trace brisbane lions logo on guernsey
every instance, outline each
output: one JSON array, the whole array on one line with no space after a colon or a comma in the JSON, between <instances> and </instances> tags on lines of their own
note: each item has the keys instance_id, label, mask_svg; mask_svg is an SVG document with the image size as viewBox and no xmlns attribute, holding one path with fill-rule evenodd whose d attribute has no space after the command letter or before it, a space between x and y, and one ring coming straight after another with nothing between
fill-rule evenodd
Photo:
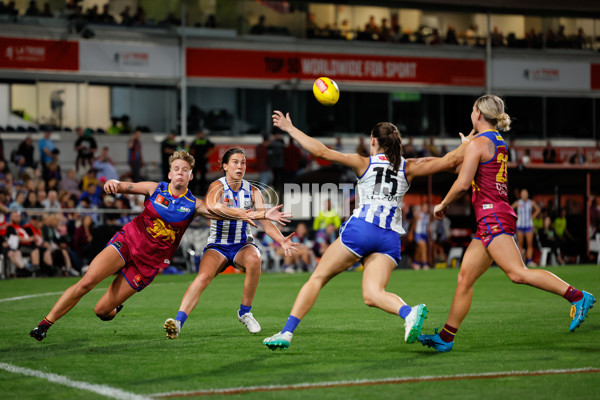
<instances>
[{"instance_id":1,"label":"brisbane lions logo on guernsey","mask_svg":"<svg viewBox=\"0 0 600 400\"><path fill-rule=\"evenodd\" d=\"M176 237L180 230L179 228L173 228L169 225L164 223L161 219L156 219L152 221L153 225L151 229L151 227L146 227L146 231L151 234L153 238L163 238L164 241L169 241L174 244Z\"/></svg>"}]
</instances>

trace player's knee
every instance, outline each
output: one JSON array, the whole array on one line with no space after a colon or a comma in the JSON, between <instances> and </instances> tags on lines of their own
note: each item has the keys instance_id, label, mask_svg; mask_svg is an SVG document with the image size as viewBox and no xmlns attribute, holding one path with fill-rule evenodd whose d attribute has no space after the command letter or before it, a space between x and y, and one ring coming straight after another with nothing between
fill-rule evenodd
<instances>
[{"instance_id":1,"label":"player's knee","mask_svg":"<svg viewBox=\"0 0 600 400\"><path fill-rule=\"evenodd\" d=\"M87 278L84 276L76 285L76 290L80 296L86 294L92 290L96 285L96 283L91 279Z\"/></svg>"},{"instance_id":2,"label":"player's knee","mask_svg":"<svg viewBox=\"0 0 600 400\"><path fill-rule=\"evenodd\" d=\"M520 269L515 271L511 271L507 274L509 278L513 283L518 284L523 284L527 283L526 274L526 270L524 269Z\"/></svg>"},{"instance_id":3,"label":"player's knee","mask_svg":"<svg viewBox=\"0 0 600 400\"><path fill-rule=\"evenodd\" d=\"M377 307L378 301L377 303L378 296L376 292L371 290L363 290L363 299L365 304L369 307Z\"/></svg>"},{"instance_id":4,"label":"player's knee","mask_svg":"<svg viewBox=\"0 0 600 400\"><path fill-rule=\"evenodd\" d=\"M94 311L97 317L103 321L108 321L113 319L114 315L110 316L113 309L110 309L110 310L103 306L99 304L97 304L94 309Z\"/></svg>"},{"instance_id":5,"label":"player's knee","mask_svg":"<svg viewBox=\"0 0 600 400\"><path fill-rule=\"evenodd\" d=\"M248 271L255 271L260 270L261 266L261 257L256 254L252 254L245 257L244 262L245 269Z\"/></svg>"}]
</instances>

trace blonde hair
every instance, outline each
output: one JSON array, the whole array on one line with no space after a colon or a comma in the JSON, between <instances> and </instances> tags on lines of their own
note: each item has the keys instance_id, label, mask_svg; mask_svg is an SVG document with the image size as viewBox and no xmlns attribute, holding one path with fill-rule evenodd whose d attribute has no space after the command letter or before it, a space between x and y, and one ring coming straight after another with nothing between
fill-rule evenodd
<instances>
[{"instance_id":1,"label":"blonde hair","mask_svg":"<svg viewBox=\"0 0 600 400\"><path fill-rule=\"evenodd\" d=\"M184 150L183 150L173 153L169 158L169 167L171 167L172 163L176 160L182 160L188 163L189 164L191 169L193 170L195 165L195 161L194 157Z\"/></svg>"},{"instance_id":2,"label":"blonde hair","mask_svg":"<svg viewBox=\"0 0 600 400\"><path fill-rule=\"evenodd\" d=\"M485 120L502 131L509 131L511 123L512 122L510 117L505 111L505 105L503 100L499 97L495 95L484 95L477 99L474 106L481 112Z\"/></svg>"}]
</instances>

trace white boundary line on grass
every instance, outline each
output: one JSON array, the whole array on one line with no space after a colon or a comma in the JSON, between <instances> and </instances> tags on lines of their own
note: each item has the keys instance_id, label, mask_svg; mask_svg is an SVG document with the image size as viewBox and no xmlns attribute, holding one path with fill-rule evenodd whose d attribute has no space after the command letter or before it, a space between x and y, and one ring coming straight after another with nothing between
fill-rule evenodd
<instances>
[{"instance_id":1,"label":"white boundary line on grass","mask_svg":"<svg viewBox=\"0 0 600 400\"><path fill-rule=\"evenodd\" d=\"M63 376L51 373L47 373L26 368L20 367L5 363L0 363L0 368L9 372L30 376L37 378L44 379L51 382L69 387L88 391L96 393L110 398L122 400L149 400L149 398L119 389L107 386L80 381L75 381Z\"/></svg>"},{"instance_id":2,"label":"white boundary line on grass","mask_svg":"<svg viewBox=\"0 0 600 400\"><path fill-rule=\"evenodd\" d=\"M432 381L468 380L477 379L492 379L506 377L529 376L550 375L584 373L600 373L600 368L586 367L587 368L567 369L555 369L531 371L512 371L490 372L466 374L408 377L398 377L370 380L336 381L327 382L305 383L286 385L277 385L255 386L215 389L192 391L178 391L163 393L151 394L150 397L155 398L194 397L208 395L229 395L253 392L295 390L325 388L378 385L383 384L391 384L414 383Z\"/></svg>"},{"instance_id":3,"label":"white boundary line on grass","mask_svg":"<svg viewBox=\"0 0 600 400\"><path fill-rule=\"evenodd\" d=\"M63 293L65 291L60 291L62 292L49 292L37 294L27 295L14 297L10 298L6 298L0 299L0 303L5 302L11 301L15 301L32 298L46 296L55 295L59 295Z\"/></svg>"}]
</instances>

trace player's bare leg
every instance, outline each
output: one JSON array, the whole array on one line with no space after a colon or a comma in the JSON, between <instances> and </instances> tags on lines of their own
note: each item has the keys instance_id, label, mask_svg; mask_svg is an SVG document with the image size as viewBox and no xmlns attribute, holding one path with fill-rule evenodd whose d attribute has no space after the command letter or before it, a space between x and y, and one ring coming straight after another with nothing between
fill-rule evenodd
<instances>
[{"instance_id":1,"label":"player's bare leg","mask_svg":"<svg viewBox=\"0 0 600 400\"><path fill-rule=\"evenodd\" d=\"M99 283L122 268L125 264L119 252L112 246L107 246L93 260L87 272L77 283L73 285L64 292L46 317L29 335L40 341L45 338L47 329L59 319L72 309L78 303L82 297L90 291Z\"/></svg>"},{"instance_id":2,"label":"player's bare leg","mask_svg":"<svg viewBox=\"0 0 600 400\"><path fill-rule=\"evenodd\" d=\"M246 245L237 254L234 261L240 268L246 272L241 304L238 313L238 319L245 325L249 332L255 334L261 332L261 326L250 311L256 292L259 283L261 272L261 258L260 253L256 247L252 245Z\"/></svg>"},{"instance_id":3,"label":"player's bare leg","mask_svg":"<svg viewBox=\"0 0 600 400\"><path fill-rule=\"evenodd\" d=\"M186 291L181 302L178 313L175 319L169 318L164 322L164 327L168 339L176 339L179 335L182 327L190 313L191 313L198 303L202 293L215 277L220 270L226 267L226 259L219 251L209 249L204 254L200 262L198 273L194 280L189 286Z\"/></svg>"}]
</instances>

